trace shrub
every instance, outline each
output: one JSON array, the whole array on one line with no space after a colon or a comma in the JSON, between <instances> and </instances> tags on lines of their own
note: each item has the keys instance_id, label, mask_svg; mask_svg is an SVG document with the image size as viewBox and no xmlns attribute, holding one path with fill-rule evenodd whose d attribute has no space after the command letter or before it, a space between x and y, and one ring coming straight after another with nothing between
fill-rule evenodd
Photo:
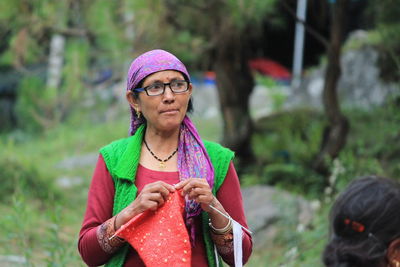
<instances>
[{"instance_id":1,"label":"shrub","mask_svg":"<svg viewBox=\"0 0 400 267\"><path fill-rule=\"evenodd\" d=\"M253 148L258 162L251 168L253 175L246 175L245 178L259 176L258 182L265 184L276 185L290 191L315 195L322 191L324 179L312 170L311 165L313 158L318 151L324 122L321 115L316 111L304 109L296 109L298 110L287 111L279 113L260 119L256 124L256 133L253 138ZM248 184L255 183L247 181Z\"/></svg>"},{"instance_id":2,"label":"shrub","mask_svg":"<svg viewBox=\"0 0 400 267\"><path fill-rule=\"evenodd\" d=\"M54 187L51 180L43 174L39 172L37 168L32 163L13 157L0 156L0 180L2 181L2 185L0 188L0 202L10 203L13 195L17 194L21 194L28 198L34 198L42 200L52 199L55 197L59 197L59 194Z\"/></svg>"},{"instance_id":3,"label":"shrub","mask_svg":"<svg viewBox=\"0 0 400 267\"><path fill-rule=\"evenodd\" d=\"M272 163L265 166L260 180L261 183L266 184L275 185L289 191L297 192L303 194L311 196L317 196L323 191L324 185L324 181L323 177L319 175L312 170L306 167L299 164Z\"/></svg>"},{"instance_id":4,"label":"shrub","mask_svg":"<svg viewBox=\"0 0 400 267\"><path fill-rule=\"evenodd\" d=\"M48 101L44 96L44 92L45 84L44 79L37 76L32 75L30 76L25 76L22 80L19 86L18 91L18 98L16 106L17 116L18 123L19 127L30 132L36 132L42 128L39 118L43 117L46 110L43 108L38 108Z\"/></svg>"}]
</instances>

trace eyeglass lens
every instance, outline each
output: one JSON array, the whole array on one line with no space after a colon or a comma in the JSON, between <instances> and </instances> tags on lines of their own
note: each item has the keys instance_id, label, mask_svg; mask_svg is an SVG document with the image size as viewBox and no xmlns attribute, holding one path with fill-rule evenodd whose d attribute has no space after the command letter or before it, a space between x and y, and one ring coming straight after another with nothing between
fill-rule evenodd
<instances>
[{"instance_id":1,"label":"eyeglass lens","mask_svg":"<svg viewBox=\"0 0 400 267\"><path fill-rule=\"evenodd\" d=\"M182 93L188 90L188 82L184 80L176 80L169 83L164 83L158 82L148 86L144 88L146 91L148 95L153 95L151 96L159 95L163 94L165 90L165 86L168 85L173 92L176 93Z\"/></svg>"}]
</instances>

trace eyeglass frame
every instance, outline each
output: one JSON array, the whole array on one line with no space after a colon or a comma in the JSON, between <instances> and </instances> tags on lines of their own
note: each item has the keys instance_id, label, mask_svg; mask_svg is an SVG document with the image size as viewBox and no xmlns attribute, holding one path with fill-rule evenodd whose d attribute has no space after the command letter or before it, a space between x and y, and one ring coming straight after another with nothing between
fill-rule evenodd
<instances>
[{"instance_id":1,"label":"eyeglass frame","mask_svg":"<svg viewBox=\"0 0 400 267\"><path fill-rule=\"evenodd\" d=\"M145 91L148 96L157 96L162 95L166 92L165 91L167 85L174 94L181 94L186 92L189 90L189 86L191 83L190 81L186 80L174 80L168 83L158 82L156 82L154 83L142 88L134 88L130 90L132 91L137 92L141 92ZM163 90L160 94L154 95L149 95L148 91L146 90L151 86L158 83L161 84L163 84ZM175 92L171 87L171 83L175 83L173 82L185 82L187 83L187 87L185 91L179 92Z\"/></svg>"}]
</instances>

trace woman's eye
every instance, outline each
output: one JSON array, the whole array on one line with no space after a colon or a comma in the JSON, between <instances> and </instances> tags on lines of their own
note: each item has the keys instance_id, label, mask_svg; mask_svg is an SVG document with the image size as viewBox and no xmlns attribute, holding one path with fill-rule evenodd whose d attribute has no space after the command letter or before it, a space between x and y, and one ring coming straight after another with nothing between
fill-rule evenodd
<instances>
[{"instance_id":1,"label":"woman's eye","mask_svg":"<svg viewBox=\"0 0 400 267\"><path fill-rule=\"evenodd\" d=\"M175 86L180 87L181 87L185 84L182 82L177 82L176 81Z\"/></svg>"},{"instance_id":2,"label":"woman's eye","mask_svg":"<svg viewBox=\"0 0 400 267\"><path fill-rule=\"evenodd\" d=\"M186 86L186 82L184 81L175 81L171 83L171 86L177 88L181 88Z\"/></svg>"},{"instance_id":3,"label":"woman's eye","mask_svg":"<svg viewBox=\"0 0 400 267\"><path fill-rule=\"evenodd\" d=\"M164 85L162 84L154 84L150 86L149 89L152 90L162 90Z\"/></svg>"}]
</instances>

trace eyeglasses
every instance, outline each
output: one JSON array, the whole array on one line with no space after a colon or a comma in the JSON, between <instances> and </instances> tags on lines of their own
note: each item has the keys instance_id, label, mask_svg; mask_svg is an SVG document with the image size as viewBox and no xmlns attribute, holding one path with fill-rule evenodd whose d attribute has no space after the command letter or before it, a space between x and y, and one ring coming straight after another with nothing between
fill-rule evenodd
<instances>
[{"instance_id":1,"label":"eyeglasses","mask_svg":"<svg viewBox=\"0 0 400 267\"><path fill-rule=\"evenodd\" d=\"M185 80L175 80L168 83L157 82L143 88L136 88L132 91L141 92L145 91L148 96L156 96L164 94L165 90L165 87L168 85L172 92L178 94L188 91L190 82L189 82Z\"/></svg>"}]
</instances>

